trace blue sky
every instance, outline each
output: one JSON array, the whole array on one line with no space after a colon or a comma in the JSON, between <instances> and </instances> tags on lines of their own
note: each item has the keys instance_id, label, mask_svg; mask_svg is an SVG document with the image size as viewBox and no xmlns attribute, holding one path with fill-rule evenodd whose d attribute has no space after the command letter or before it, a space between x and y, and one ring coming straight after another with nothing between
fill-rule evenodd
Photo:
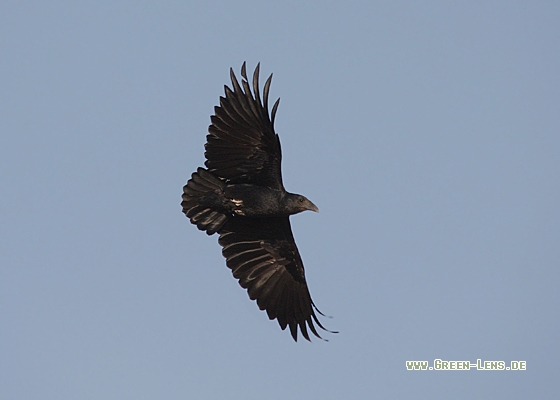
<instances>
[{"instance_id":1,"label":"blue sky","mask_svg":"<svg viewBox=\"0 0 560 400\"><path fill-rule=\"evenodd\" d=\"M115 399L194 398L198 399L545 398L558 397L560 220L560 52L560 4L545 1L423 2L196 2L36 2L4 1L0 6L0 188L0 302L0 397L7 399ZM322 211L292 216L292 225L314 301L329 317L323 323L340 334L326 336L329 342L295 342L251 302L227 269L216 238L200 233L180 212L182 185L204 161L204 145L211 114L229 80L229 67L238 72L244 60L251 71L261 61L261 79L273 72L271 98L282 97L275 124L283 145L283 175L286 189L309 197ZM406 360L449 360L526 360L527 371L406 371Z\"/></svg>"}]
</instances>

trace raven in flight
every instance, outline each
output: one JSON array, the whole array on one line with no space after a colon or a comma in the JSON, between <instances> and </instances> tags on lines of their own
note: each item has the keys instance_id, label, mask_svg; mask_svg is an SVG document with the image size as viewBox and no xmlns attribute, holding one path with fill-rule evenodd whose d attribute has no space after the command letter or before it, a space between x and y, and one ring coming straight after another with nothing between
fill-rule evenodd
<instances>
[{"instance_id":1,"label":"raven in flight","mask_svg":"<svg viewBox=\"0 0 560 400\"><path fill-rule=\"evenodd\" d=\"M274 122L279 100L273 105L270 117L268 110L268 98L272 75L266 80L262 102L259 91L259 63L254 71L251 91L244 62L241 71L242 80L240 85L232 69L230 71L233 90L225 85L225 97L220 97L220 106L216 106L205 145L206 169L199 168L183 188L182 203L183 211L193 224L210 235L218 233L223 256L241 286L247 290L250 298L257 301L258 308L267 312L269 319L277 319L282 330L289 326L293 339L297 341L298 325L303 336L309 341L308 328L320 339L314 321L321 329L326 330L316 316L315 311L323 315L315 306L311 298L305 278L303 263L293 237L288 216L307 210L318 211L317 207L304 196L287 192L283 186L281 174L281 149L278 135L274 131Z\"/></svg>"}]
</instances>

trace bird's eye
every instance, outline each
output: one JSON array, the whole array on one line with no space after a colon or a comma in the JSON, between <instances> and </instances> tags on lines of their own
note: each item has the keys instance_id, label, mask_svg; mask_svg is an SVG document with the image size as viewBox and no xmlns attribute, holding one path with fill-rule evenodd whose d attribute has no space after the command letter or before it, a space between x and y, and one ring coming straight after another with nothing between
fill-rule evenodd
<instances>
[{"instance_id":1,"label":"bird's eye","mask_svg":"<svg viewBox=\"0 0 560 400\"><path fill-rule=\"evenodd\" d=\"M303 197L302 199L301 197L299 200L300 203L303 203L304 201Z\"/></svg>"}]
</instances>

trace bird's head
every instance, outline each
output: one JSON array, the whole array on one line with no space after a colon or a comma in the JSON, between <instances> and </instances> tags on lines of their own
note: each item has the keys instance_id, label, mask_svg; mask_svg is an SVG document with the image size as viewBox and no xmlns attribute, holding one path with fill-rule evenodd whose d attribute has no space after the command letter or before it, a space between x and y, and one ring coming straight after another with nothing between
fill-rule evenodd
<instances>
[{"instance_id":1,"label":"bird's head","mask_svg":"<svg viewBox=\"0 0 560 400\"><path fill-rule=\"evenodd\" d=\"M318 207L304 196L301 195L288 193L286 200L286 204L288 211L289 209L289 214L294 214L302 212L308 210L316 212L320 212L319 211Z\"/></svg>"}]
</instances>

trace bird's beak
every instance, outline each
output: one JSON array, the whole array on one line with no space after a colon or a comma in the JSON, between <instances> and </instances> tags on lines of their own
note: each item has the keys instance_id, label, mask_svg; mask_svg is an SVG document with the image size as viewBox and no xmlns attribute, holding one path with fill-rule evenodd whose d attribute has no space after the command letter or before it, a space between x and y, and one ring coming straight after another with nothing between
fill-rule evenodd
<instances>
[{"instance_id":1,"label":"bird's beak","mask_svg":"<svg viewBox=\"0 0 560 400\"><path fill-rule=\"evenodd\" d=\"M319 210L317 206L315 204L308 200L307 210L313 211L315 212L319 212Z\"/></svg>"}]
</instances>

